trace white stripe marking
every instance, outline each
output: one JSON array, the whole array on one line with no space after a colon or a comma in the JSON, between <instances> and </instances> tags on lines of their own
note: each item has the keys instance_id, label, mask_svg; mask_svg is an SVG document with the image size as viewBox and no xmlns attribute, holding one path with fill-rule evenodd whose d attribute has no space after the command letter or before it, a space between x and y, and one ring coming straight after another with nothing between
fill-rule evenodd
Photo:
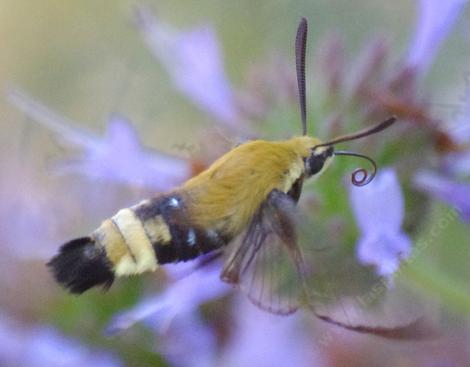
<instances>
[{"instance_id":1,"label":"white stripe marking","mask_svg":"<svg viewBox=\"0 0 470 367\"><path fill-rule=\"evenodd\" d=\"M175 197L171 197L173 198L170 198L169 203L170 206L174 207L178 207L179 206L179 202Z\"/></svg>"},{"instance_id":2,"label":"white stripe marking","mask_svg":"<svg viewBox=\"0 0 470 367\"><path fill-rule=\"evenodd\" d=\"M152 245L149 240L142 224L131 209L122 209L111 219L113 221L121 233L130 251L135 258L133 262L131 255L123 257L116 266L115 272L119 276L124 275L139 274L148 271L154 271L158 266Z\"/></svg>"},{"instance_id":3,"label":"white stripe marking","mask_svg":"<svg viewBox=\"0 0 470 367\"><path fill-rule=\"evenodd\" d=\"M188 245L193 246L195 245L196 241L196 236L194 230L191 228L188 232L187 241Z\"/></svg>"}]
</instances>

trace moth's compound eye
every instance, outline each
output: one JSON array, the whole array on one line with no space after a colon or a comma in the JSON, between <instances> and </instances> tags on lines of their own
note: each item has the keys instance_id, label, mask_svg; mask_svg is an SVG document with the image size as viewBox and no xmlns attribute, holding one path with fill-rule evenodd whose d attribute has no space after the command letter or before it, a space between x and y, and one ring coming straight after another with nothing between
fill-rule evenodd
<instances>
[{"instance_id":1,"label":"moth's compound eye","mask_svg":"<svg viewBox=\"0 0 470 367\"><path fill-rule=\"evenodd\" d=\"M308 172L310 175L314 175L321 171L323 167L326 158L322 155L316 155L313 154L308 158L307 165Z\"/></svg>"},{"instance_id":2,"label":"moth's compound eye","mask_svg":"<svg viewBox=\"0 0 470 367\"><path fill-rule=\"evenodd\" d=\"M320 172L322 169L326 160L330 157L333 156L334 150L335 149L331 146L326 149L325 149L320 152L314 150L308 158L306 162L306 168L309 175L314 175Z\"/></svg>"}]
</instances>

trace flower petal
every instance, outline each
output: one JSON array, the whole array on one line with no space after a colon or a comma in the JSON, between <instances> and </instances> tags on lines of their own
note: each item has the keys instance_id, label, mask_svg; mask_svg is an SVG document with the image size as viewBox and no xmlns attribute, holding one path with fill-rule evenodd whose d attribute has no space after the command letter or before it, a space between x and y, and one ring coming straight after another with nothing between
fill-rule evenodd
<instances>
[{"instance_id":1,"label":"flower petal","mask_svg":"<svg viewBox=\"0 0 470 367\"><path fill-rule=\"evenodd\" d=\"M415 176L414 183L417 187L427 192L434 197L445 202L458 210L463 220L470 221L470 184L459 183L443 177L437 174L426 171L422 171Z\"/></svg>"},{"instance_id":2,"label":"flower petal","mask_svg":"<svg viewBox=\"0 0 470 367\"><path fill-rule=\"evenodd\" d=\"M411 42L406 62L408 65L422 72L426 71L432 63L440 45L446 37L456 20L463 7L467 2L467 0L449 0L445 1L439 0L419 0L419 16L415 27L414 36Z\"/></svg>"},{"instance_id":3,"label":"flower petal","mask_svg":"<svg viewBox=\"0 0 470 367\"><path fill-rule=\"evenodd\" d=\"M374 266L378 275L383 276L391 276L399 267L400 261L408 257L411 251L411 242L407 235L400 232L394 232L390 233L376 233L365 235L358 241L356 250L358 259L362 264Z\"/></svg>"},{"instance_id":4,"label":"flower petal","mask_svg":"<svg viewBox=\"0 0 470 367\"><path fill-rule=\"evenodd\" d=\"M149 187L161 191L168 190L179 184L190 177L190 167L187 161L158 152L150 153L142 148L135 132L130 123L116 115L110 118L107 137L101 141L98 137L93 144L86 147L82 159L71 162L62 166L61 172L77 172L92 177L122 183Z\"/></svg>"},{"instance_id":5,"label":"flower petal","mask_svg":"<svg viewBox=\"0 0 470 367\"><path fill-rule=\"evenodd\" d=\"M176 87L198 107L210 114L214 115L219 120L228 126L238 128L240 121L232 90L224 70L221 52L216 35L211 27L205 26L185 32L179 32L168 25L158 20L147 8L140 6L137 10L138 27L153 54L163 65L172 78Z\"/></svg>"},{"instance_id":6,"label":"flower petal","mask_svg":"<svg viewBox=\"0 0 470 367\"><path fill-rule=\"evenodd\" d=\"M153 297L148 298L140 302L131 309L115 315L107 327L105 332L108 334L114 334L130 327L136 323L147 319L152 324L154 328L162 332L174 318L176 319L181 315L193 312L202 304L221 297L227 293L230 287L220 281L220 267L215 264L195 271L190 275L176 281L168 286L166 290Z\"/></svg>"},{"instance_id":7,"label":"flower petal","mask_svg":"<svg viewBox=\"0 0 470 367\"><path fill-rule=\"evenodd\" d=\"M386 231L384 232L397 231L400 229L404 214L404 203L402 194L398 179L394 170L389 168L385 168L380 170L374 180L366 186L358 187L351 185L349 192L351 205L358 225L362 232L375 232Z\"/></svg>"},{"instance_id":8,"label":"flower petal","mask_svg":"<svg viewBox=\"0 0 470 367\"><path fill-rule=\"evenodd\" d=\"M375 266L378 274L384 276L388 276L398 269L400 261L409 255L411 246L409 238L400 230L404 215L404 201L396 173L393 169L389 168L380 171L372 182L363 187L350 186L350 199L357 224L361 230L362 235L356 246L356 251L358 259L362 264Z\"/></svg>"},{"instance_id":9,"label":"flower petal","mask_svg":"<svg viewBox=\"0 0 470 367\"><path fill-rule=\"evenodd\" d=\"M109 118L107 135L104 139L72 126L73 122L64 118L19 90L11 89L8 93L10 101L32 119L42 124L56 134L59 140L67 146L71 144L84 150L81 158L65 162L57 168L56 173L77 173L96 178L131 185L148 187L158 191L165 191L183 182L191 176L190 162L155 151L144 150L134 129L129 121L118 115L113 115Z\"/></svg>"},{"instance_id":10,"label":"flower petal","mask_svg":"<svg viewBox=\"0 0 470 367\"><path fill-rule=\"evenodd\" d=\"M106 134L106 140L111 143L117 147L121 147L125 151L136 151L141 149L140 142L137 133L130 122L122 116L117 114L113 114L109 119Z\"/></svg>"}]
</instances>

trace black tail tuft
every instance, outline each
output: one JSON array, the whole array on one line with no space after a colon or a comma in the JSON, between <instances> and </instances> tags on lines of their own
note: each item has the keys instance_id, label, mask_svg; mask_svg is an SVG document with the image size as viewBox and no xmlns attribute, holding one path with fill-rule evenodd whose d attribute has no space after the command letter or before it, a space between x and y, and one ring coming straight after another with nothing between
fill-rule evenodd
<instances>
[{"instance_id":1,"label":"black tail tuft","mask_svg":"<svg viewBox=\"0 0 470 367\"><path fill-rule=\"evenodd\" d=\"M114 275L110 261L109 261L103 248L97 247L90 237L83 237L71 241L63 245L60 249L59 254L53 257L47 264L57 281L71 292L79 294L95 286L101 285L105 288L109 288L112 284L114 279Z\"/></svg>"}]
</instances>

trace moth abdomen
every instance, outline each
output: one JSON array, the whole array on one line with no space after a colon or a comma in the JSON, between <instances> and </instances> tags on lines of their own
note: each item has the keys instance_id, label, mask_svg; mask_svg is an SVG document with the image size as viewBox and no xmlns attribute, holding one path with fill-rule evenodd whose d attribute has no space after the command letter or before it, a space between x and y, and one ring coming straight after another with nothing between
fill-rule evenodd
<instances>
[{"instance_id":1,"label":"moth abdomen","mask_svg":"<svg viewBox=\"0 0 470 367\"><path fill-rule=\"evenodd\" d=\"M73 293L81 293L94 286L103 285L106 289L111 285L115 277L134 275L154 271L162 264L191 260L199 256L220 248L229 241L216 231L196 227L187 212L184 201L180 196L173 194L153 198L142 202L130 208L122 209L111 218L106 220L88 237L79 238L71 241L62 246L59 252L48 264L52 271L56 280Z\"/></svg>"},{"instance_id":2,"label":"moth abdomen","mask_svg":"<svg viewBox=\"0 0 470 367\"><path fill-rule=\"evenodd\" d=\"M148 201L143 202L134 208L136 214L142 222L146 232L148 233L155 252L158 263L161 264L190 260L207 253L220 248L228 242L216 231L195 226L194 222L187 211L185 199L180 195L175 194L167 196L161 196Z\"/></svg>"},{"instance_id":3,"label":"moth abdomen","mask_svg":"<svg viewBox=\"0 0 470 367\"><path fill-rule=\"evenodd\" d=\"M112 284L115 276L113 271L111 262L109 261L103 248L96 246L94 240L90 237L83 237L71 241L65 244L60 248L59 253L50 260L47 265L51 270L57 282L67 288L70 292L80 294L92 287L101 285L105 288L109 288Z\"/></svg>"}]
</instances>

